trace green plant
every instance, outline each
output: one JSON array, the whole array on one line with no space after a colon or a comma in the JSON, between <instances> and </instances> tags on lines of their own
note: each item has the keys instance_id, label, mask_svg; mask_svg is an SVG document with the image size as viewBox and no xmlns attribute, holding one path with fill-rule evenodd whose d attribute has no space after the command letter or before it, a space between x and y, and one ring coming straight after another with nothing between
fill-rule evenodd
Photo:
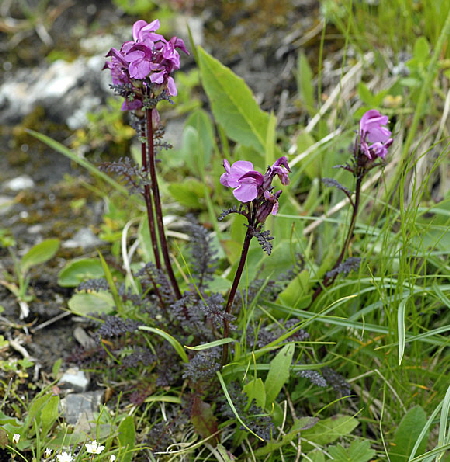
<instances>
[{"instance_id":1,"label":"green plant","mask_svg":"<svg viewBox=\"0 0 450 462\"><path fill-rule=\"evenodd\" d=\"M0 283L9 289L16 297L20 305L21 313L21 318L27 317L29 312L28 304L33 300L33 296L27 292L30 280L29 274L29 270L33 267L44 263L51 259L55 255L58 250L60 243L58 239L47 239L35 245L20 258L11 250L11 255L14 265L12 274L3 269L2 276Z\"/></svg>"}]
</instances>

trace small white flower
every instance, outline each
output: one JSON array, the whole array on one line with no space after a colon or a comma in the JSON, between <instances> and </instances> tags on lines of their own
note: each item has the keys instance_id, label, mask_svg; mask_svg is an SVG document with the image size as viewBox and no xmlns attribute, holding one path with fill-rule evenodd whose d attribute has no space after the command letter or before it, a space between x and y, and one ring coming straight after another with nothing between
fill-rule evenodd
<instances>
[{"instance_id":1,"label":"small white flower","mask_svg":"<svg viewBox=\"0 0 450 462\"><path fill-rule=\"evenodd\" d=\"M116 456L114 455L110 455L110 462L114 462L116 460Z\"/></svg>"},{"instance_id":2,"label":"small white flower","mask_svg":"<svg viewBox=\"0 0 450 462\"><path fill-rule=\"evenodd\" d=\"M87 452L91 454L101 454L101 453L105 448L105 446L101 445L98 444L96 440L95 440L91 442L93 443L85 443L86 449Z\"/></svg>"},{"instance_id":3,"label":"small white flower","mask_svg":"<svg viewBox=\"0 0 450 462\"><path fill-rule=\"evenodd\" d=\"M74 460L71 454L68 453L64 451L59 455L56 456L58 462L71 462Z\"/></svg>"},{"instance_id":4,"label":"small white flower","mask_svg":"<svg viewBox=\"0 0 450 462\"><path fill-rule=\"evenodd\" d=\"M20 434L14 434L12 440L14 444L18 444L21 436Z\"/></svg>"},{"instance_id":5,"label":"small white flower","mask_svg":"<svg viewBox=\"0 0 450 462\"><path fill-rule=\"evenodd\" d=\"M52 452L53 451L49 448L46 448L44 452L44 456L45 458L49 458L51 456Z\"/></svg>"}]
</instances>

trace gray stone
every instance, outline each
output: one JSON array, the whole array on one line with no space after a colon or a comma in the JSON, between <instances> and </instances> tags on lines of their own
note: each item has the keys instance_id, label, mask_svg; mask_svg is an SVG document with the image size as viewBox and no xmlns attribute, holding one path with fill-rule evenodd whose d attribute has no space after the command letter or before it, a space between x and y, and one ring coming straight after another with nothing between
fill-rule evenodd
<instances>
[{"instance_id":1,"label":"gray stone","mask_svg":"<svg viewBox=\"0 0 450 462\"><path fill-rule=\"evenodd\" d=\"M35 184L32 178L28 176L20 176L10 180L5 183L5 188L15 192L27 189L33 188Z\"/></svg>"},{"instance_id":2,"label":"gray stone","mask_svg":"<svg viewBox=\"0 0 450 462\"><path fill-rule=\"evenodd\" d=\"M98 106L102 98L112 93L109 88L110 76L101 72L105 60L104 55L107 51L106 49L104 54L87 58L82 57L72 62L68 62L61 60L55 61L48 66L34 69L23 69L11 75L0 88L0 123L5 125L19 123L22 118L36 107L41 106L45 108L49 117L57 122L65 123L72 129L76 129L85 125L87 121L85 113L94 111Z\"/></svg>"},{"instance_id":3,"label":"gray stone","mask_svg":"<svg viewBox=\"0 0 450 462\"><path fill-rule=\"evenodd\" d=\"M71 368L66 371L61 378L58 383L59 387L65 389L69 389L78 392L85 392L89 384L89 378L85 375L84 371L80 370L76 368Z\"/></svg>"},{"instance_id":4,"label":"gray stone","mask_svg":"<svg viewBox=\"0 0 450 462\"><path fill-rule=\"evenodd\" d=\"M63 243L63 247L68 248L80 247L82 248L99 246L105 243L100 239L88 228L81 228L73 237L73 238Z\"/></svg>"},{"instance_id":5,"label":"gray stone","mask_svg":"<svg viewBox=\"0 0 450 462\"><path fill-rule=\"evenodd\" d=\"M63 414L68 424L75 425L79 422L83 421L88 422L93 420L98 409L102 401L103 391L93 391L95 392L76 393L68 394L65 398L61 400L61 406Z\"/></svg>"}]
</instances>

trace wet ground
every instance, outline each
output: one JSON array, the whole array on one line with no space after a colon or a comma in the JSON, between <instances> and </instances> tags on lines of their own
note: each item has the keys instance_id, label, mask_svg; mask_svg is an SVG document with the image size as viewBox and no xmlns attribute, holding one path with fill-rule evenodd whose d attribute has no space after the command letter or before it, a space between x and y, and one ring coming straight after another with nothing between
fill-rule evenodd
<instances>
[{"instance_id":1,"label":"wet ground","mask_svg":"<svg viewBox=\"0 0 450 462\"><path fill-rule=\"evenodd\" d=\"M318 15L318 0L302 0L283 2L276 0L211 2L205 1L173 2L180 6L177 15L191 14L202 17L205 48L248 82L262 108L277 113L281 127L296 123L306 116L295 105L296 86L294 72L299 49L303 48L314 64L322 31ZM100 197L87 188L92 182L88 175L66 158L31 138L24 129L31 128L67 144L73 131L48 108L35 107L28 115L0 126L0 195L6 203L0 210L1 229L10 230L17 243L14 249L19 255L42 239L58 237L63 242L71 238L82 227L98 232L103 210ZM36 16L27 18L16 2L5 0L0 7L0 62L5 63L0 71L0 83L20 69L32 70L46 65L58 56L70 61L85 53L79 43L86 38L100 39L104 34L114 33L118 23L129 29L136 18L127 17L108 1L51 1L43 12L38 9L45 3L38 0L27 2ZM58 287L57 274L69 259L93 254L94 249L72 248L61 250L50 263L31 272L31 293L35 298L30 304L30 316L20 320L18 302L8 289L0 285L0 304L4 309L0 319L0 333L6 337L19 339L24 350L8 351L2 359L22 358L26 350L48 372L55 361L70 354L76 344L73 336L74 322L71 315L62 317L72 290ZM32 179L32 187L11 190L6 183L19 177ZM13 272L13 263L9 251L4 246L0 251L3 270ZM331 35L326 44L331 53L337 42ZM187 70L195 67L192 56L183 63Z\"/></svg>"}]
</instances>

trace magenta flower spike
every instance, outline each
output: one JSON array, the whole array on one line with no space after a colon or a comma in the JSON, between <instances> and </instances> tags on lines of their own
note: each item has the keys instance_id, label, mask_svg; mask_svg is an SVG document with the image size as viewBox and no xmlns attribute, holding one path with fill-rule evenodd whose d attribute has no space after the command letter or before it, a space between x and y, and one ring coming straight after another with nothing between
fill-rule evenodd
<instances>
[{"instance_id":1,"label":"magenta flower spike","mask_svg":"<svg viewBox=\"0 0 450 462\"><path fill-rule=\"evenodd\" d=\"M262 174L253 170L253 163L246 161L237 161L231 166L226 158L223 162L225 173L221 175L220 182L225 186L235 188L233 194L237 200L244 203L253 201L258 195L258 188L262 183L264 178Z\"/></svg>"},{"instance_id":2,"label":"magenta flower spike","mask_svg":"<svg viewBox=\"0 0 450 462\"><path fill-rule=\"evenodd\" d=\"M248 203L252 202L256 213L257 220L261 225L265 221L270 214L276 215L278 210L278 199L281 194L281 190L274 193L272 183L277 175L283 185L287 185L289 181L288 175L290 170L286 156L283 156L276 160L274 164L268 168L264 175L254 170L251 162L241 160L234 163L231 166L227 160L222 161L226 172L221 175L220 182L225 186L234 188L233 194L237 200L243 203Z\"/></svg>"},{"instance_id":3,"label":"magenta flower spike","mask_svg":"<svg viewBox=\"0 0 450 462\"><path fill-rule=\"evenodd\" d=\"M155 20L148 24L144 19L135 22L132 29L133 40L124 42L120 50L112 48L106 56L112 59L106 62L104 67L111 71L113 84L117 87L116 90L126 98L121 110L134 110L142 107L164 91L168 98L177 95L177 88L172 73L180 68L180 56L177 50L181 50L187 54L189 54L182 39L174 37L167 41L161 34L155 33L160 26L159 20Z\"/></svg>"},{"instance_id":4,"label":"magenta flower spike","mask_svg":"<svg viewBox=\"0 0 450 462\"><path fill-rule=\"evenodd\" d=\"M391 133L384 125L388 125L388 117L383 115L376 110L368 110L362 117L360 121L359 139L360 141L360 150L368 159L373 160L380 158L384 159L393 141L391 137Z\"/></svg>"}]
</instances>

